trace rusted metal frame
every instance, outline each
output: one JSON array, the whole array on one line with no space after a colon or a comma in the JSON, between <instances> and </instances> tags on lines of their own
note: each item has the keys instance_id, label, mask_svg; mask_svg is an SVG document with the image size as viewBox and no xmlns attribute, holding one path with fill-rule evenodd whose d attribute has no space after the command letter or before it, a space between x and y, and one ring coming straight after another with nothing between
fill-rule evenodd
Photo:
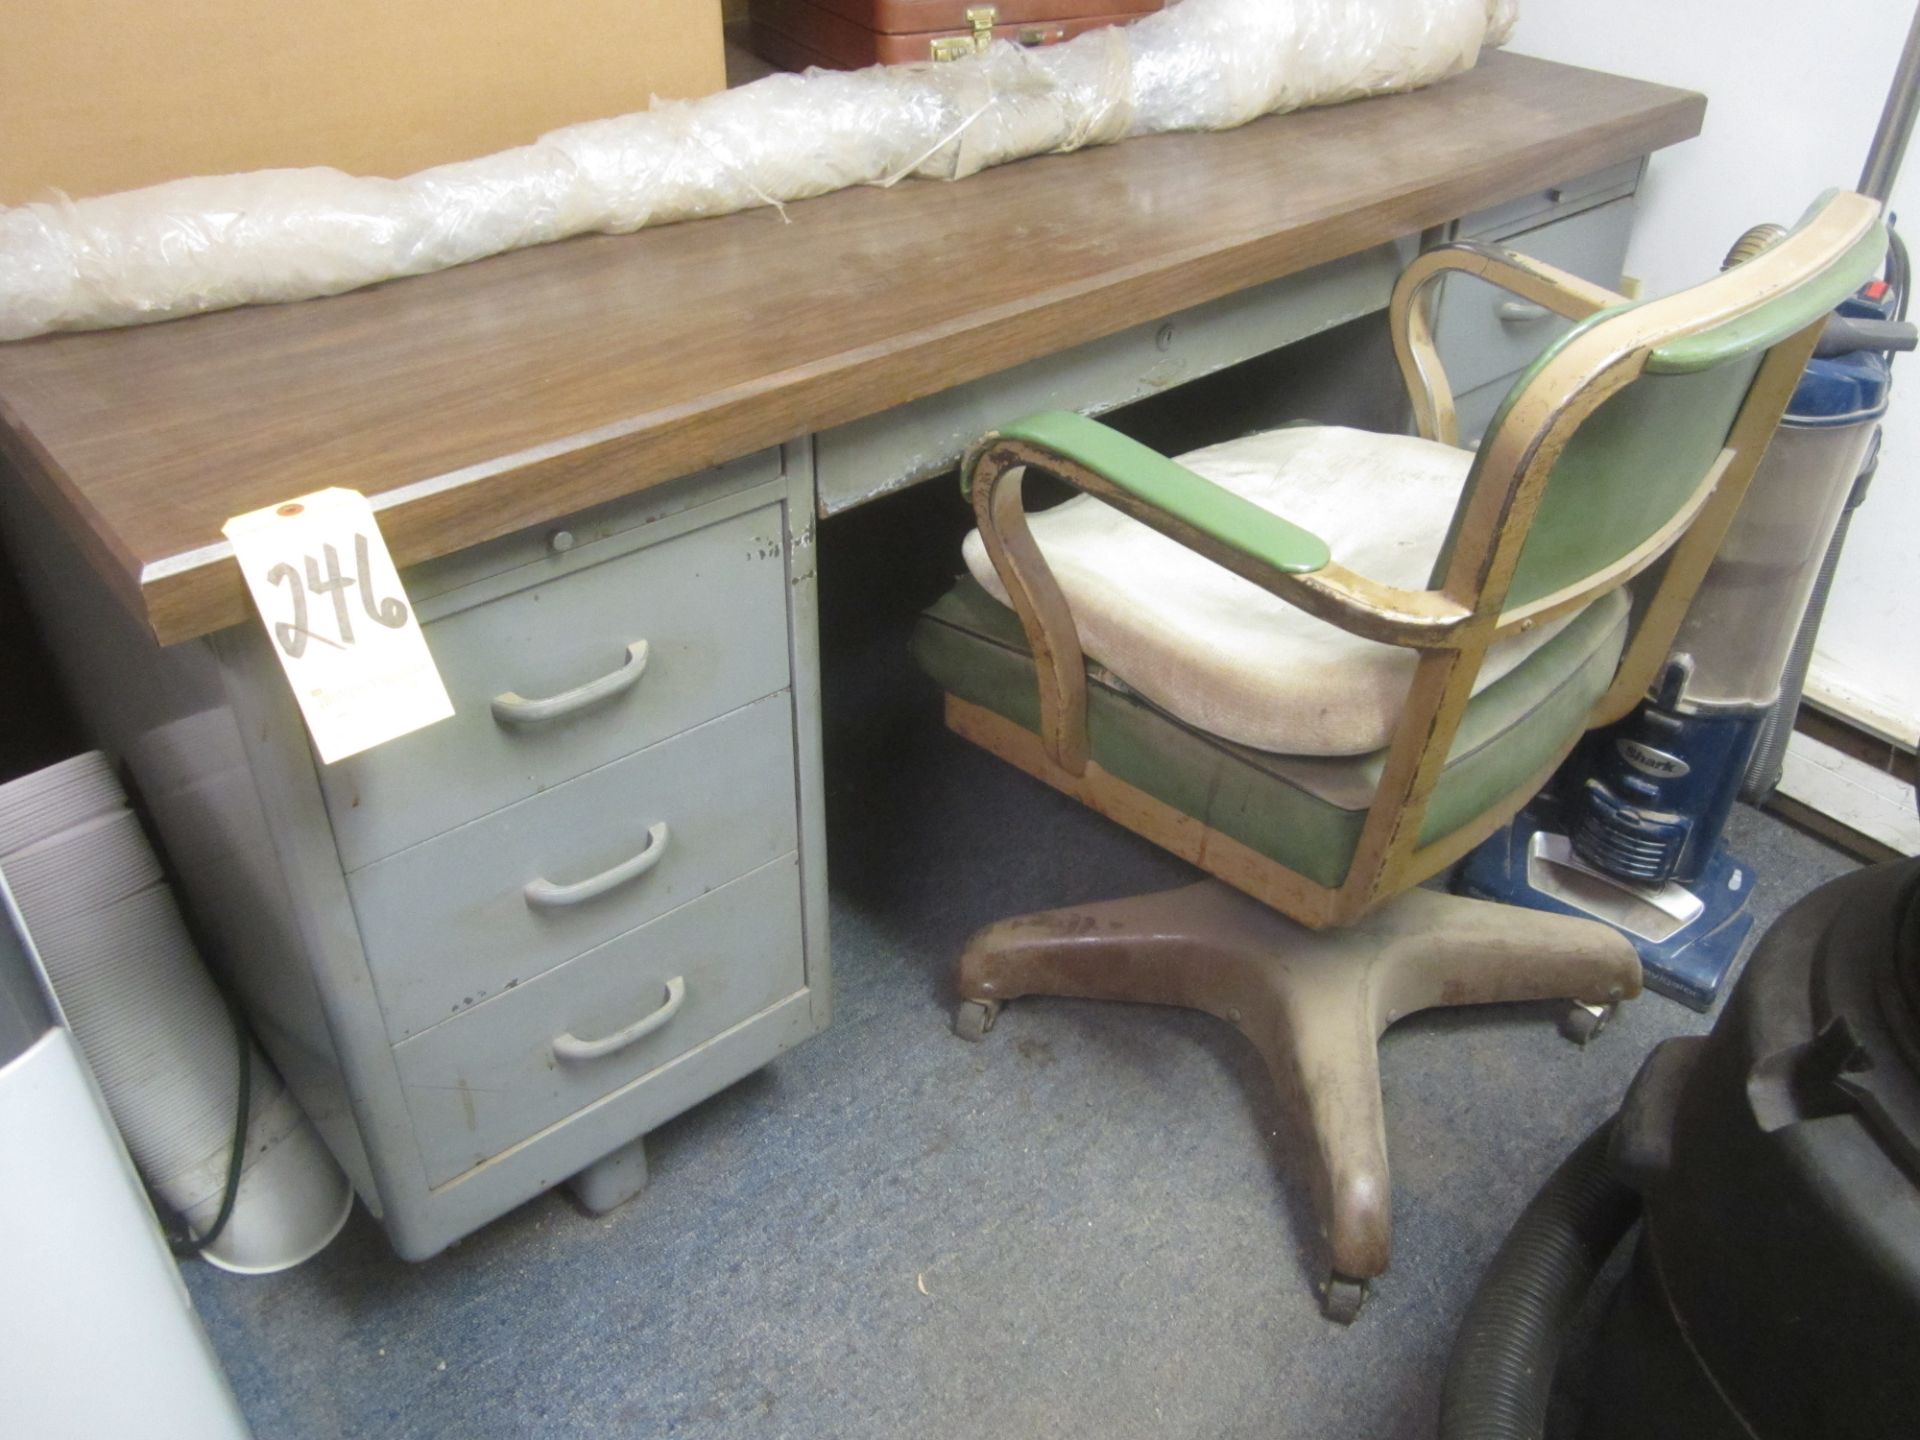
<instances>
[{"instance_id":1,"label":"rusted metal frame","mask_svg":"<svg viewBox=\"0 0 1920 1440\"><path fill-rule=\"evenodd\" d=\"M1466 274L1538 304L1566 318L1580 321L1605 308L1628 303L1625 297L1548 264L1496 247L1466 240L1423 252L1401 274L1390 301L1389 320L1395 354L1402 373L1417 430L1421 437L1451 445L1458 445L1458 426L1453 397L1433 335L1434 307L1423 299L1428 286L1448 273Z\"/></svg>"},{"instance_id":2,"label":"rusted metal frame","mask_svg":"<svg viewBox=\"0 0 1920 1440\"><path fill-rule=\"evenodd\" d=\"M1460 631L1453 664L1442 674L1434 657L1423 659L1347 881L1363 904L1403 887L1433 787L1442 772L1484 649L1501 627L1504 601L1544 490L1559 457L1581 424L1612 396L1639 377L1656 347L1760 307L1808 264L1804 250L1842 252L1854 234L1844 221L1823 217L1794 239L1742 267L1746 284L1714 284L1635 308L1572 339L1509 404L1500 428L1482 444L1467 483L1458 538L1440 592L1474 610L1474 620ZM1817 337L1818 325L1773 347L1743 404L1709 492L1690 525L1667 535L1663 552L1636 553L1613 577L1613 589L1666 555L1668 561L1653 599L1642 612L1612 686L1589 718L1589 728L1618 718L1631 709L1650 684L1733 516Z\"/></svg>"},{"instance_id":3,"label":"rusted metal frame","mask_svg":"<svg viewBox=\"0 0 1920 1440\"><path fill-rule=\"evenodd\" d=\"M1663 557L1701 517L1737 456L1734 448L1724 448L1696 488L1667 523L1617 561L1579 583L1505 611L1496 630L1500 637L1522 633L1580 609L1608 592L1632 581Z\"/></svg>"},{"instance_id":4,"label":"rusted metal frame","mask_svg":"<svg viewBox=\"0 0 1920 1440\"><path fill-rule=\"evenodd\" d=\"M1508 407L1502 426L1482 447L1469 474L1452 554L1439 593L1470 611L1473 618L1456 632L1453 651L1423 652L1342 892L1342 908L1356 914L1406 885L1430 797L1441 776L1488 647L1497 636L1502 605L1549 478L1562 450L1589 414L1641 372L1646 348L1619 348L1604 325L1558 354Z\"/></svg>"},{"instance_id":5,"label":"rusted metal frame","mask_svg":"<svg viewBox=\"0 0 1920 1440\"><path fill-rule=\"evenodd\" d=\"M1072 774L1052 760L1037 734L991 711L949 694L945 698L946 725L956 734L1143 838L1313 929L1345 923L1354 917L1340 907L1340 891L1321 885L1207 824L1205 818L1190 816L1105 770L1097 761L1090 761L1081 774Z\"/></svg>"},{"instance_id":6,"label":"rusted metal frame","mask_svg":"<svg viewBox=\"0 0 1920 1440\"><path fill-rule=\"evenodd\" d=\"M1306 1153L1332 1277L1364 1280L1385 1270L1391 1254L1390 1184L1377 1061L1377 1039L1397 1018L1438 1006L1570 996L1604 1005L1639 993L1641 968L1631 945L1616 932L1588 921L1426 892L1409 893L1355 927L1311 935L1234 889L1204 881L1176 891L1020 916L975 934L959 964L959 994L992 1014L1010 1000L1036 994L1175 1005L1201 1010L1239 1027L1264 1058L1280 1096L1297 1104L1313 1141Z\"/></svg>"}]
</instances>

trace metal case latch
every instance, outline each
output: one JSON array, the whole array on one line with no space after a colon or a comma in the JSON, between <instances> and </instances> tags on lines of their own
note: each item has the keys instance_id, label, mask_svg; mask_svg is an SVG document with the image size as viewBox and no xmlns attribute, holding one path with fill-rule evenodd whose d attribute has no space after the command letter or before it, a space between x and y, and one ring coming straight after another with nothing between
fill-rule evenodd
<instances>
[{"instance_id":1,"label":"metal case latch","mask_svg":"<svg viewBox=\"0 0 1920 1440\"><path fill-rule=\"evenodd\" d=\"M969 7L965 12L965 18L971 29L970 35L937 37L930 42L932 60L940 62L950 61L986 52L992 42L994 29L998 19L997 6Z\"/></svg>"}]
</instances>

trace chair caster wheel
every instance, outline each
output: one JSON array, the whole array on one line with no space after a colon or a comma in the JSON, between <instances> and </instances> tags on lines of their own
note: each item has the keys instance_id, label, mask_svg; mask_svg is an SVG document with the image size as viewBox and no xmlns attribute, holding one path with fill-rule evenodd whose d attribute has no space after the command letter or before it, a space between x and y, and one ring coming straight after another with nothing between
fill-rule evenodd
<instances>
[{"instance_id":1,"label":"chair caster wheel","mask_svg":"<svg viewBox=\"0 0 1920 1440\"><path fill-rule=\"evenodd\" d=\"M1593 1040L1610 1022L1618 1004L1592 1005L1574 1001L1564 1012L1560 1021L1560 1031L1567 1039L1583 1047Z\"/></svg>"},{"instance_id":2,"label":"chair caster wheel","mask_svg":"<svg viewBox=\"0 0 1920 1440\"><path fill-rule=\"evenodd\" d=\"M952 1022L953 1033L961 1039L971 1042L980 1042L993 1026L1000 1008L999 1002L964 1000L955 1009Z\"/></svg>"},{"instance_id":3,"label":"chair caster wheel","mask_svg":"<svg viewBox=\"0 0 1920 1440\"><path fill-rule=\"evenodd\" d=\"M1368 1282L1336 1273L1329 1276L1322 1293L1322 1310L1327 1319L1341 1325L1350 1325L1357 1317L1368 1294Z\"/></svg>"}]
</instances>

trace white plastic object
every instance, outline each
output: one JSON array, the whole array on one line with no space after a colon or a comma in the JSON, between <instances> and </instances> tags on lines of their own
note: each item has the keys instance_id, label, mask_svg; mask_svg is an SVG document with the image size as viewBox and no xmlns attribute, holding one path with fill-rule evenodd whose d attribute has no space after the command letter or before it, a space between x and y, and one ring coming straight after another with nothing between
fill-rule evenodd
<instances>
[{"instance_id":1,"label":"white plastic object","mask_svg":"<svg viewBox=\"0 0 1920 1440\"><path fill-rule=\"evenodd\" d=\"M65 1019L141 1172L197 1234L205 1234L222 1206L238 1101L239 1060L230 1015L204 968L150 846L103 756L94 752L0 787L0 868ZM231 1218L203 1255L213 1264L245 1273L264 1273L298 1264L328 1243L346 1221L352 1190L302 1112L256 1047L248 1046L251 1087L245 1159Z\"/></svg>"},{"instance_id":2,"label":"white plastic object","mask_svg":"<svg viewBox=\"0 0 1920 1440\"><path fill-rule=\"evenodd\" d=\"M1779 698L1791 651L1840 518L1878 424L1878 413L1868 413L1850 423L1814 425L1787 414L1772 438L1730 528L1675 637L1671 653L1690 655L1696 663L1684 689L1688 705L1745 711L1774 704Z\"/></svg>"},{"instance_id":3,"label":"white plastic object","mask_svg":"<svg viewBox=\"0 0 1920 1440\"><path fill-rule=\"evenodd\" d=\"M57 1025L0 1068L0 1132L5 1135L7 1162L0 1170L0 1224L9 1239L0 1257L0 1347L7 1370L6 1433L22 1437L140 1436L144 1440L246 1440L251 1433L157 1229L136 1176L69 1032Z\"/></svg>"},{"instance_id":4,"label":"white plastic object","mask_svg":"<svg viewBox=\"0 0 1920 1440\"><path fill-rule=\"evenodd\" d=\"M1473 65L1483 45L1502 43L1512 28L1517 0L1182 0L1129 26L1094 30L1066 43L1031 50L1006 41L964 61L770 77L695 101L659 101L649 111L563 128L522 147L389 181L315 168L180 180L121 194L0 209L0 340L140 323L246 304L325 296L590 231L617 233L917 176L954 180L1015 159L1167 131L1230 129L1263 115L1427 85Z\"/></svg>"}]
</instances>

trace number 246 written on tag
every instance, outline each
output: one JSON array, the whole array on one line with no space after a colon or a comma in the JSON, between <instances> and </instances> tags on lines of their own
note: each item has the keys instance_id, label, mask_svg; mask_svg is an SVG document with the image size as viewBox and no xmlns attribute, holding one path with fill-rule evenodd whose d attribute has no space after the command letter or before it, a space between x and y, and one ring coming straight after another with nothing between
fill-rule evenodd
<instances>
[{"instance_id":1,"label":"number 246 written on tag","mask_svg":"<svg viewBox=\"0 0 1920 1440\"><path fill-rule=\"evenodd\" d=\"M355 492L336 487L234 518L224 527L323 762L331 763L451 715L452 707L367 498Z\"/></svg>"},{"instance_id":2,"label":"number 246 written on tag","mask_svg":"<svg viewBox=\"0 0 1920 1440\"><path fill-rule=\"evenodd\" d=\"M369 538L357 530L353 536L356 572L352 577L342 573L337 549L333 543L322 543L322 559L310 554L303 556L305 577L293 565L284 561L274 564L265 574L269 584L286 587L291 592L292 620L275 622L274 635L290 659L303 657L310 639L339 649L354 644L353 609L345 592L357 585L366 617L390 630L404 627L412 614L404 600L396 597L376 598ZM314 632L309 626L309 592L318 597L331 597L338 640Z\"/></svg>"}]
</instances>

